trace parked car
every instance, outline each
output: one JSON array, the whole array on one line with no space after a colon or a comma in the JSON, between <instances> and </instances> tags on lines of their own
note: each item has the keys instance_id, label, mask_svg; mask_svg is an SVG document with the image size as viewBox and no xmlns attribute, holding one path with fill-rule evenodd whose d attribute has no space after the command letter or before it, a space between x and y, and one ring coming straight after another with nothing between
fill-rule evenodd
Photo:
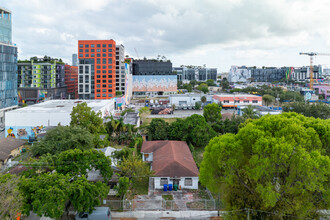
<instances>
[{"instance_id":1,"label":"parked car","mask_svg":"<svg viewBox=\"0 0 330 220\"><path fill-rule=\"evenodd\" d=\"M95 207L95 210L91 213L85 212L81 212L76 215L75 219L78 220L111 220L111 212L109 207Z\"/></svg>"}]
</instances>

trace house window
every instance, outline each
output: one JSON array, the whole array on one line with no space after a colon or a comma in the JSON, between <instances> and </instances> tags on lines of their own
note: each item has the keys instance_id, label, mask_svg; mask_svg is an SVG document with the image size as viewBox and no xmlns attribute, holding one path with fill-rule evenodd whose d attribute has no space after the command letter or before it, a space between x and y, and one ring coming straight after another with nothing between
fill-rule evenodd
<instances>
[{"instance_id":1,"label":"house window","mask_svg":"<svg viewBox=\"0 0 330 220\"><path fill-rule=\"evenodd\" d=\"M252 103L258 103L258 100L252 100Z\"/></svg>"},{"instance_id":2,"label":"house window","mask_svg":"<svg viewBox=\"0 0 330 220\"><path fill-rule=\"evenodd\" d=\"M229 100L224 100L223 103L229 103Z\"/></svg>"},{"instance_id":3,"label":"house window","mask_svg":"<svg viewBox=\"0 0 330 220\"><path fill-rule=\"evenodd\" d=\"M249 101L248 100L244 100L244 103L249 103Z\"/></svg>"},{"instance_id":4,"label":"house window","mask_svg":"<svg viewBox=\"0 0 330 220\"><path fill-rule=\"evenodd\" d=\"M168 179L166 178L161 178L160 181L160 186L163 186L164 184L168 184Z\"/></svg>"},{"instance_id":5,"label":"house window","mask_svg":"<svg viewBox=\"0 0 330 220\"><path fill-rule=\"evenodd\" d=\"M185 186L192 186L192 178L185 178L184 183Z\"/></svg>"}]
</instances>

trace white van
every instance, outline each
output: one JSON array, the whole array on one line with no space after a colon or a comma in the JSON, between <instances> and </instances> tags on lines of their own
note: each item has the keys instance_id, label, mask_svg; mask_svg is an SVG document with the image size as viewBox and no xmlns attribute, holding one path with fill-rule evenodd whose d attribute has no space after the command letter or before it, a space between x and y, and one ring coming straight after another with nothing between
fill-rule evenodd
<instances>
[{"instance_id":1,"label":"white van","mask_svg":"<svg viewBox=\"0 0 330 220\"><path fill-rule=\"evenodd\" d=\"M75 218L77 220L111 220L111 212L109 207L95 207L95 210L90 214L87 212L82 212L77 214Z\"/></svg>"}]
</instances>

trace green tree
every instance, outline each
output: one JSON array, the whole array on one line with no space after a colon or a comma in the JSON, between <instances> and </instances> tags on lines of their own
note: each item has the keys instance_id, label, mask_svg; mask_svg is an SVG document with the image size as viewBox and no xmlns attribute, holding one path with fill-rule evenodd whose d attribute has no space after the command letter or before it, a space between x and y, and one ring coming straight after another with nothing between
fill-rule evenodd
<instances>
[{"instance_id":1,"label":"green tree","mask_svg":"<svg viewBox=\"0 0 330 220\"><path fill-rule=\"evenodd\" d=\"M10 219L14 219L15 217L20 211L22 207L22 196L18 188L19 179L17 176L8 174L0 174L0 219L5 219L3 220Z\"/></svg>"},{"instance_id":2,"label":"green tree","mask_svg":"<svg viewBox=\"0 0 330 220\"><path fill-rule=\"evenodd\" d=\"M190 83L193 89L194 87L195 89L195 86L199 83L195 80L191 80Z\"/></svg>"},{"instance_id":3,"label":"green tree","mask_svg":"<svg viewBox=\"0 0 330 220\"><path fill-rule=\"evenodd\" d=\"M247 107L242 109L243 114L242 116L246 119L255 119L259 117L256 111L254 111L254 109L252 105L248 105Z\"/></svg>"},{"instance_id":4,"label":"green tree","mask_svg":"<svg viewBox=\"0 0 330 220\"><path fill-rule=\"evenodd\" d=\"M192 92L192 90L193 88L191 84L183 84L182 88L183 87L184 90L185 88L188 92Z\"/></svg>"},{"instance_id":5,"label":"green tree","mask_svg":"<svg viewBox=\"0 0 330 220\"><path fill-rule=\"evenodd\" d=\"M220 120L221 120L221 108L218 104L214 103L210 104L209 104L204 107L203 115L206 121L211 124L215 123Z\"/></svg>"},{"instance_id":6,"label":"green tree","mask_svg":"<svg viewBox=\"0 0 330 220\"><path fill-rule=\"evenodd\" d=\"M274 102L275 98L273 96L266 94L262 96L262 98L266 105L267 106L273 102Z\"/></svg>"},{"instance_id":7,"label":"green tree","mask_svg":"<svg viewBox=\"0 0 330 220\"><path fill-rule=\"evenodd\" d=\"M294 102L300 102L304 101L304 97L298 92L292 91L285 91L287 92L283 92L279 97L281 102L285 101Z\"/></svg>"},{"instance_id":8,"label":"green tree","mask_svg":"<svg viewBox=\"0 0 330 220\"><path fill-rule=\"evenodd\" d=\"M210 139L216 136L216 133L212 128L206 121L204 117L200 115L195 114L191 116L183 120L184 119L178 119L174 122L169 125L168 130L168 139L171 140L178 140L185 141L189 144L191 144L195 147L199 147L200 148L205 147L208 143Z\"/></svg>"},{"instance_id":9,"label":"green tree","mask_svg":"<svg viewBox=\"0 0 330 220\"><path fill-rule=\"evenodd\" d=\"M330 118L330 106L327 104L321 102L313 103L297 102L293 102L295 103L291 103L284 105L283 106L283 111L286 112L296 112L304 115L304 116L317 118L326 119Z\"/></svg>"},{"instance_id":10,"label":"green tree","mask_svg":"<svg viewBox=\"0 0 330 220\"><path fill-rule=\"evenodd\" d=\"M128 177L120 177L118 182L118 186L115 186L115 188L117 191L117 196L121 196L119 197L123 198L129 188L131 184L131 183Z\"/></svg>"},{"instance_id":11,"label":"green tree","mask_svg":"<svg viewBox=\"0 0 330 220\"><path fill-rule=\"evenodd\" d=\"M181 133L185 133L185 134L181 140L187 141L189 145L190 142L194 147L204 147L208 144L209 140L216 136L216 133L212 128L206 121L204 117L200 115L195 114L187 118L184 120L185 126L181 128L185 130Z\"/></svg>"},{"instance_id":12,"label":"green tree","mask_svg":"<svg viewBox=\"0 0 330 220\"><path fill-rule=\"evenodd\" d=\"M53 167L57 172L65 175L69 174L72 176L87 176L88 170L94 169L99 171L101 176L107 181L110 180L113 173L111 167L111 159L105 156L103 152L92 149L81 151L83 150L77 149L71 149L73 150L64 151L57 155L47 155L40 158L40 163L47 163L49 167Z\"/></svg>"},{"instance_id":13,"label":"green tree","mask_svg":"<svg viewBox=\"0 0 330 220\"><path fill-rule=\"evenodd\" d=\"M228 118L217 123L212 126L215 131L222 134L228 133L232 133L236 134L239 130L240 126L242 126L245 121L245 118L233 114L231 118L229 120Z\"/></svg>"},{"instance_id":14,"label":"green tree","mask_svg":"<svg viewBox=\"0 0 330 220\"><path fill-rule=\"evenodd\" d=\"M205 83L200 84L197 88L197 89L201 91L205 94L209 92L208 87L209 86Z\"/></svg>"},{"instance_id":15,"label":"green tree","mask_svg":"<svg viewBox=\"0 0 330 220\"><path fill-rule=\"evenodd\" d=\"M216 86L216 85L213 79L208 79L206 82L207 85L210 86Z\"/></svg>"},{"instance_id":16,"label":"green tree","mask_svg":"<svg viewBox=\"0 0 330 220\"><path fill-rule=\"evenodd\" d=\"M222 198L228 210L250 208L275 213L279 216L292 215L305 218L317 218L319 209L329 209L330 196L330 158L323 153L325 147L322 142L323 134L316 127L315 119L309 119L295 113L284 113L280 115L267 115L244 124L237 134L226 134L212 139L206 148L200 170L200 181L212 191L222 193ZM258 217L255 213L250 213L252 218L269 219L267 214L258 213Z\"/></svg>"},{"instance_id":17,"label":"green tree","mask_svg":"<svg viewBox=\"0 0 330 220\"><path fill-rule=\"evenodd\" d=\"M143 124L148 116L151 114L151 111L149 107L143 107L139 109L139 114L142 122L141 123Z\"/></svg>"},{"instance_id":18,"label":"green tree","mask_svg":"<svg viewBox=\"0 0 330 220\"><path fill-rule=\"evenodd\" d=\"M184 138L188 133L185 121L184 119L180 119L180 118L170 124L168 128L168 136L169 140L184 140Z\"/></svg>"},{"instance_id":19,"label":"green tree","mask_svg":"<svg viewBox=\"0 0 330 220\"><path fill-rule=\"evenodd\" d=\"M201 107L201 103L199 102L195 102L195 109L199 110Z\"/></svg>"},{"instance_id":20,"label":"green tree","mask_svg":"<svg viewBox=\"0 0 330 220\"><path fill-rule=\"evenodd\" d=\"M164 119L157 118L153 118L147 129L148 131L148 140L167 140L168 138L168 123L164 121Z\"/></svg>"},{"instance_id":21,"label":"green tree","mask_svg":"<svg viewBox=\"0 0 330 220\"><path fill-rule=\"evenodd\" d=\"M77 148L83 150L93 148L93 136L89 132L84 129L78 127L58 126L57 127L48 131L46 137L33 145L31 148L31 150L34 156L40 156L48 153L53 155L71 149Z\"/></svg>"},{"instance_id":22,"label":"green tree","mask_svg":"<svg viewBox=\"0 0 330 220\"><path fill-rule=\"evenodd\" d=\"M202 96L201 99L202 104L203 102L203 106L204 106L207 100L205 96Z\"/></svg>"},{"instance_id":23,"label":"green tree","mask_svg":"<svg viewBox=\"0 0 330 220\"><path fill-rule=\"evenodd\" d=\"M225 90L229 89L229 83L227 79L228 78L223 78L220 84L221 84L222 90Z\"/></svg>"},{"instance_id":24,"label":"green tree","mask_svg":"<svg viewBox=\"0 0 330 220\"><path fill-rule=\"evenodd\" d=\"M96 113L89 107L88 107L86 102L82 102L84 103L77 104L77 106L73 107L71 114L71 119L70 126L75 126L80 127L87 130L88 131L92 134L100 134L105 133L105 129L103 125L103 120L101 117L101 112Z\"/></svg>"},{"instance_id":25,"label":"green tree","mask_svg":"<svg viewBox=\"0 0 330 220\"><path fill-rule=\"evenodd\" d=\"M140 156L135 154L129 154L127 158L123 158L121 162L118 167L120 170L120 175L123 177L128 177L134 181L138 182L142 182L146 181L149 177L153 175L153 172L150 168L150 167L147 163L143 162Z\"/></svg>"},{"instance_id":26,"label":"green tree","mask_svg":"<svg viewBox=\"0 0 330 220\"><path fill-rule=\"evenodd\" d=\"M47 217L58 219L63 216L67 216L68 214L69 207L73 206L74 210L78 212L92 212L95 206L101 205L101 199L107 195L109 188L104 184L100 182L94 183L89 182L85 177L77 177L74 179L69 175L65 175L58 173L46 173L30 178L23 177L20 182L19 187L24 199L23 200L23 214L29 215L31 210L39 216L43 215Z\"/></svg>"}]
</instances>

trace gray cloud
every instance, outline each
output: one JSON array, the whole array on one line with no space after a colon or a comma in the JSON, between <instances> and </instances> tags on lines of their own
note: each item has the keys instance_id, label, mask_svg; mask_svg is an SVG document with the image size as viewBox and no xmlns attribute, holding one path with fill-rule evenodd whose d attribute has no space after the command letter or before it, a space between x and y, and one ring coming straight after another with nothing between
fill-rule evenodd
<instances>
[{"instance_id":1,"label":"gray cloud","mask_svg":"<svg viewBox=\"0 0 330 220\"><path fill-rule=\"evenodd\" d=\"M201 1L183 0L158 1L154 0L69 0L12 0L3 4L13 12L13 37L21 51L20 57L25 58L36 55L47 55L63 58L69 62L71 58L71 54L77 52L77 40L82 39L112 39L124 44L127 51L130 55L135 55L134 48L138 50L139 56L153 56L160 54L180 60L185 59L189 62L189 54L199 50L208 51L218 47L219 54L212 51L212 55L224 56L224 51L229 52L234 59L244 59L251 49L255 55L256 50L268 50L274 48L292 48L309 44L306 40L310 39L309 29L313 23L315 32L326 27L329 16L327 12L330 7L326 0L322 3L318 1L278 0L205 0ZM330 32L326 32L327 36L322 32L321 38L330 37ZM237 49L244 51L236 56ZM208 52L200 58L207 59ZM212 62L213 67L219 65ZM323 16L322 20L317 14ZM317 13L315 16L310 13Z\"/></svg>"}]
</instances>

